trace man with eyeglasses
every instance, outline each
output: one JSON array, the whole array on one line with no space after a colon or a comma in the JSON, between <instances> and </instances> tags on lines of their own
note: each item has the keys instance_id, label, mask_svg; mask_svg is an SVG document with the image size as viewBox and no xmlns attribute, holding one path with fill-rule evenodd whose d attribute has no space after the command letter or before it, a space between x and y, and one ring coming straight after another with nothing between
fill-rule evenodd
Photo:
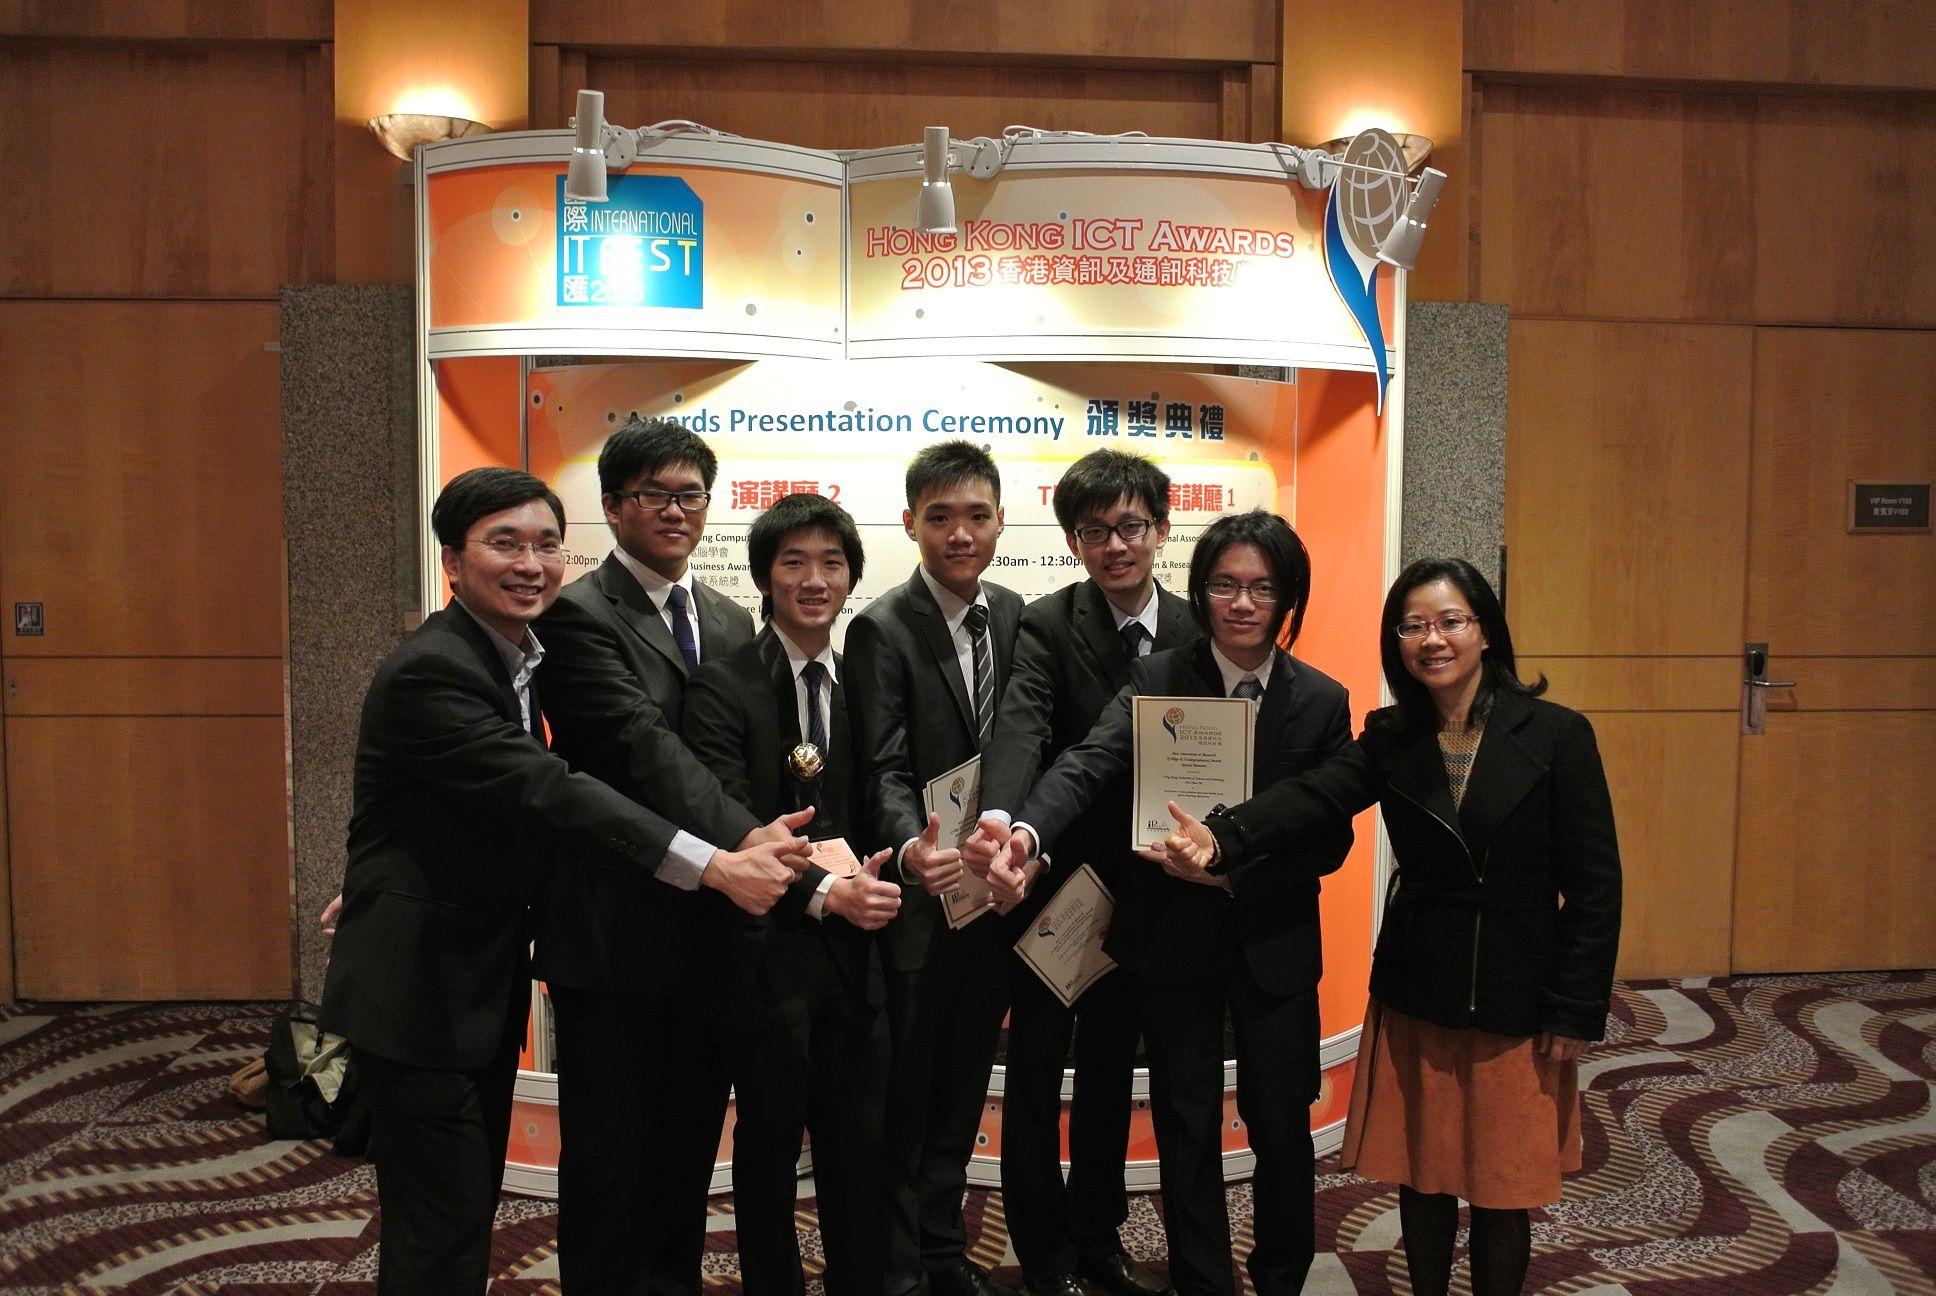
<instances>
[{"instance_id":1,"label":"man with eyeglasses","mask_svg":"<svg viewBox=\"0 0 1936 1296\"><path fill-rule=\"evenodd\" d=\"M563 1286L575 1295L698 1293L707 1199L728 1097L726 1065L696 982L705 937L698 888L718 888L741 909L758 913L746 888L759 880L670 860L650 876L622 876L568 852L551 873L535 953L555 1014L560 1107L559 1260ZM692 575L688 559L703 534L718 459L702 437L670 421L634 419L608 437L598 461L602 508L616 544L602 566L567 587L537 627L549 651L538 677L555 747L570 763L708 841L750 845L788 835L805 817L764 825L725 792L680 736L687 679L700 662L724 657L754 637L750 614Z\"/></svg>"},{"instance_id":2,"label":"man with eyeglasses","mask_svg":"<svg viewBox=\"0 0 1936 1296\"><path fill-rule=\"evenodd\" d=\"M528 1014L530 911L553 851L562 849L613 873L650 873L672 859L685 868L747 877L746 898L769 908L794 881L808 845L803 838L765 844L743 855L720 852L545 749L536 671L548 653L530 627L558 595L563 569L564 506L540 479L514 469L481 467L456 477L440 494L430 516L453 597L378 667L365 699L359 729L342 908L325 982L322 1025L347 1038L370 1106L382 1233L377 1289L384 1296L475 1296L487 1283L491 1231L505 1164L513 1087Z\"/></svg>"},{"instance_id":3,"label":"man with eyeglasses","mask_svg":"<svg viewBox=\"0 0 1936 1296\"><path fill-rule=\"evenodd\" d=\"M1238 1109L1253 1155L1254 1243L1245 1267L1256 1296L1296 1296L1314 1259L1314 1159L1308 1109L1319 1093L1319 879L1341 866L1353 839L1347 820L1226 871L1173 874L1151 854L1125 873L1104 950L1139 980L1172 1285L1184 1296L1234 1296L1231 1241L1223 1177L1225 1021L1234 1037ZM1129 685L1104 709L1093 730L1059 757L1021 804L1005 861L1011 870L1033 850L1077 845L1076 827L1099 790L1127 776L1133 766L1132 696L1251 698L1257 787L1306 772L1350 746L1347 690L1278 645L1295 641L1307 610L1312 570L1304 544L1281 517L1255 510L1221 517L1201 534L1191 559L1190 604L1209 641L1140 659L1129 668Z\"/></svg>"},{"instance_id":4,"label":"man with eyeglasses","mask_svg":"<svg viewBox=\"0 0 1936 1296\"><path fill-rule=\"evenodd\" d=\"M1117 1231L1128 1215L1124 1178L1138 1022L1135 974L1119 968L1090 987L1073 1007L1065 1007L1020 958L1011 958L1012 999L1003 1099L1002 1184L1010 1233L1029 1291L1047 1296L1080 1296L1086 1280L1118 1296L1157 1296L1167 1284L1128 1257ZM1191 644L1201 636L1187 603L1158 585L1153 568L1169 533L1169 478L1153 461L1105 448L1085 456L1067 469L1055 489L1054 510L1070 551L1081 560L1089 579L1033 602L1022 616L1015 665L983 771L983 799L990 825L969 844L968 864L984 870L1007 833L1008 809L1020 808L1039 771L1083 738L1129 677L1131 663L1150 652ZM1130 857L1128 786L1121 780L1107 788L1066 834L1048 877L1034 880L1022 920L1028 919L1085 862L1119 896L1127 869L1149 867ZM1070 1169L1065 1186L1061 1167L1059 1094L1072 1038L1076 1088L1070 1115Z\"/></svg>"}]
</instances>

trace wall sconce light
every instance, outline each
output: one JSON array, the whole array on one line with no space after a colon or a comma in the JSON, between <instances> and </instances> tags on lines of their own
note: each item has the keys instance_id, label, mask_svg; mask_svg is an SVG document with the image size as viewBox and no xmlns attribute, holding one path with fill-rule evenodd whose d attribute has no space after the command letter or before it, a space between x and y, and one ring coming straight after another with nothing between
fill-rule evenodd
<instances>
[{"instance_id":1,"label":"wall sconce light","mask_svg":"<svg viewBox=\"0 0 1936 1296\"><path fill-rule=\"evenodd\" d=\"M367 124L386 149L401 160L412 160L417 145L471 137L487 133L492 129L483 123L461 117L432 114L408 113L392 113L369 119Z\"/></svg>"}]
</instances>

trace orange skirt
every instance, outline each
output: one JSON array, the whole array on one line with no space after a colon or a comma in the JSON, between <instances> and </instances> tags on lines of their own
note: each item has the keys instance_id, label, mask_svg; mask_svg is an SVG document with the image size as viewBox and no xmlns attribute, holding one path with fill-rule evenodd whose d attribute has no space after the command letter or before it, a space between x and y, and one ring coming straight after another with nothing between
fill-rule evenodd
<instances>
[{"instance_id":1,"label":"orange skirt","mask_svg":"<svg viewBox=\"0 0 1936 1296\"><path fill-rule=\"evenodd\" d=\"M1561 1063L1538 1055L1535 1039L1442 1027L1380 1006L1374 999L1369 1005L1360 1045L1340 1165L1365 1177L1404 1184L1422 1192L1450 1194L1487 1209L1525 1209L1559 1200L1562 1173L1581 1168L1577 1062Z\"/></svg>"}]
</instances>

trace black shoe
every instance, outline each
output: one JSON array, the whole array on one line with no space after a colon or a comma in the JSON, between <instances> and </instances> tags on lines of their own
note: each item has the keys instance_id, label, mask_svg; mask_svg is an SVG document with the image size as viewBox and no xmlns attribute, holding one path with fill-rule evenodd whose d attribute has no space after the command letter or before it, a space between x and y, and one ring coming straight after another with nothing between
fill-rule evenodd
<instances>
[{"instance_id":1,"label":"black shoe","mask_svg":"<svg viewBox=\"0 0 1936 1296\"><path fill-rule=\"evenodd\" d=\"M929 1270L927 1275L929 1296L1002 1296L1008 1290L996 1286L990 1282L986 1273L966 1258L962 1257L941 1268Z\"/></svg>"},{"instance_id":2,"label":"black shoe","mask_svg":"<svg viewBox=\"0 0 1936 1296\"><path fill-rule=\"evenodd\" d=\"M1087 1261L1082 1266L1082 1275L1102 1290L1117 1296L1174 1296L1173 1290L1168 1283L1134 1260L1124 1251L1118 1250L1103 1258Z\"/></svg>"},{"instance_id":3,"label":"black shoe","mask_svg":"<svg viewBox=\"0 0 1936 1296\"><path fill-rule=\"evenodd\" d=\"M1046 1274L1039 1277L1025 1277L1024 1292L1029 1296L1089 1296L1090 1289L1078 1274L1065 1271Z\"/></svg>"}]
</instances>

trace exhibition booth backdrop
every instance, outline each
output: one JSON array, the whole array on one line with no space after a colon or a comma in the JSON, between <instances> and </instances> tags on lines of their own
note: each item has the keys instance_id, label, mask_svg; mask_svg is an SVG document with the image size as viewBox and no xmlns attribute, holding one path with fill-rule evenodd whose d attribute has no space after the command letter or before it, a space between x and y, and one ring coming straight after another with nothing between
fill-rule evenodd
<instances>
[{"instance_id":1,"label":"exhibition booth backdrop","mask_svg":"<svg viewBox=\"0 0 1936 1296\"><path fill-rule=\"evenodd\" d=\"M695 131L662 135L610 182L604 204L566 198L569 133L532 131L428 146L417 154L419 516L450 477L478 464L522 465L557 487L570 515L568 579L598 565L611 545L599 509L595 462L606 435L633 414L676 419L710 439L723 463L696 568L703 578L756 609L741 540L750 521L779 494L806 489L837 499L861 524L870 569L847 614L906 577L917 556L900 523L904 463L923 443L959 435L988 446L1002 468L1007 527L990 577L1031 598L1083 577L1051 514L1052 485L1069 462L1102 445L1149 454L1172 476L1172 535L1158 562L1158 579L1179 590L1200 528L1225 512L1264 506L1292 520L1314 555L1313 609L1296 651L1349 687L1360 714L1380 696L1374 628L1383 591L1399 560L1405 348L1402 274L1372 259L1373 225L1394 215L1375 191L1348 181L1305 189L1275 146L1142 138L1006 136L992 165L955 176L956 231L919 233L919 147L836 154ZM1383 869L1375 816L1365 815L1350 860L1324 887L1323 1092L1311 1115L1322 1148L1338 1141L1361 1019ZM554 1190L557 1136L545 997L535 986L532 1036L520 1078L508 1184L529 1193ZM1002 1072L996 1068L971 1179L997 1183ZM1128 1174L1133 1185L1155 1183L1155 1147L1140 1100ZM427 521L418 526L423 610L446 601ZM1228 1067L1226 1173L1244 1176L1250 1163ZM725 1186L730 1125L714 1182Z\"/></svg>"}]
</instances>

